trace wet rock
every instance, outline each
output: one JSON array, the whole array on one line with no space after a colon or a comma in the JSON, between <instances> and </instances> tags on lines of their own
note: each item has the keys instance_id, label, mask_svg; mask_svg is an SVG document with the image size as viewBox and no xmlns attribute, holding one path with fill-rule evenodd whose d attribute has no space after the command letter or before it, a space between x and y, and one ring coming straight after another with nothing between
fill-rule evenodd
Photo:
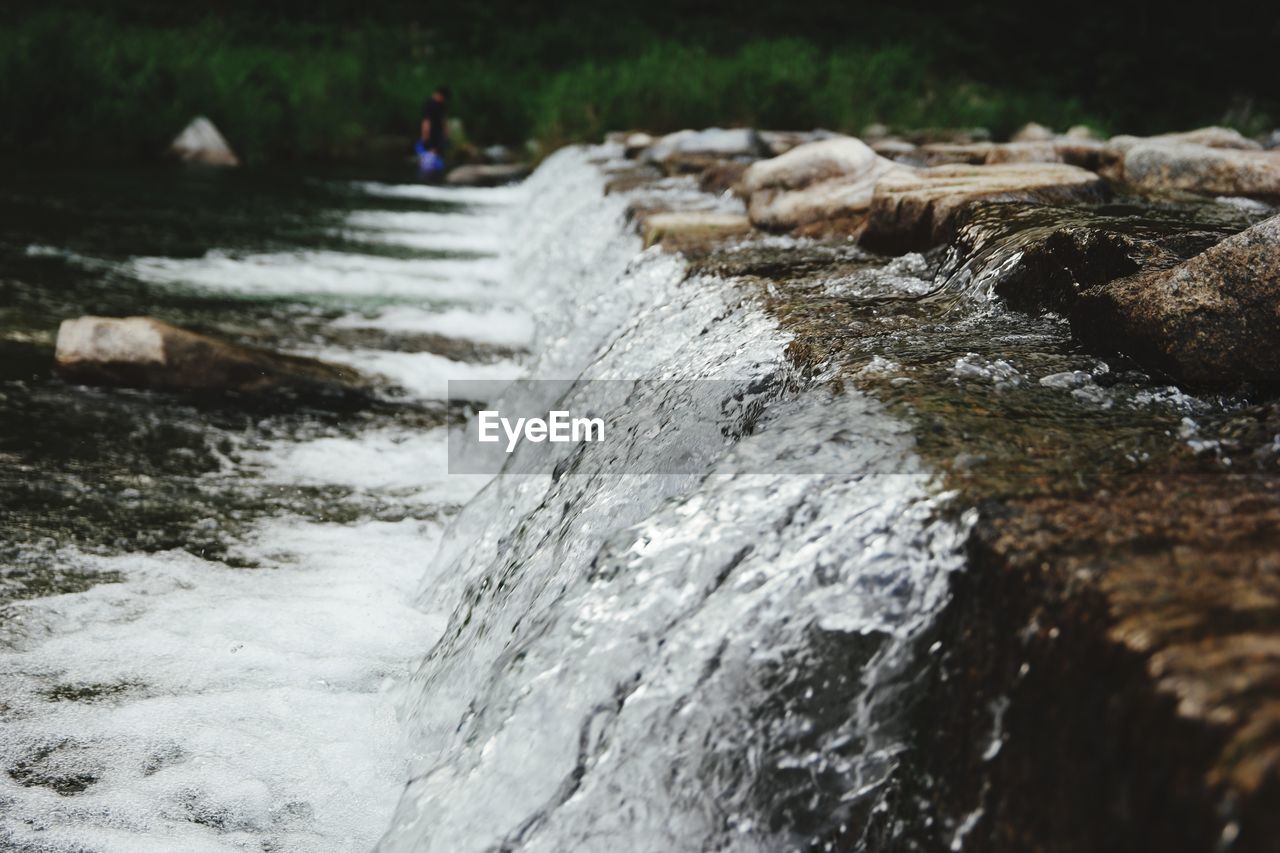
<instances>
[{"instance_id":1,"label":"wet rock","mask_svg":"<svg viewBox=\"0 0 1280 853\"><path fill-rule=\"evenodd\" d=\"M860 229L877 181L887 174L906 168L878 155L860 140L846 137L803 145L779 157L756 163L745 171L738 191L749 198L748 212L752 223L759 227L772 230L791 230L817 224L828 230L838 230L849 233Z\"/></svg>"},{"instance_id":2,"label":"wet rock","mask_svg":"<svg viewBox=\"0 0 1280 853\"><path fill-rule=\"evenodd\" d=\"M169 149L171 154L184 162L215 166L239 166L239 161L226 140L208 118L199 115L172 141Z\"/></svg>"},{"instance_id":3,"label":"wet rock","mask_svg":"<svg viewBox=\"0 0 1280 853\"><path fill-rule=\"evenodd\" d=\"M1083 292L1071 316L1073 332L1087 345L1100 352L1125 352L1152 368L1166 372L1180 383L1199 388L1234 390L1249 384L1268 386L1280 385L1280 335L1276 334L1280 317L1280 215L1251 227L1170 270L1148 270Z\"/></svg>"},{"instance_id":4,"label":"wet rock","mask_svg":"<svg viewBox=\"0 0 1280 853\"><path fill-rule=\"evenodd\" d=\"M659 138L646 149L643 156L647 161L660 164L667 164L679 158L742 158L751 159L768 156L770 152L757 130L746 128L723 129L711 128L703 130L682 130Z\"/></svg>"},{"instance_id":5,"label":"wet rock","mask_svg":"<svg viewBox=\"0 0 1280 853\"><path fill-rule=\"evenodd\" d=\"M354 371L318 361L241 346L165 323L153 318L140 316L121 318L86 316L63 321L58 331L54 369L66 380L81 384L148 388L167 391L230 392L252 395L274 395L281 394L344 399L363 396L367 383Z\"/></svg>"},{"instance_id":6,"label":"wet rock","mask_svg":"<svg viewBox=\"0 0 1280 853\"><path fill-rule=\"evenodd\" d=\"M1280 129L1272 131L1265 139L1262 144L1264 149L1271 150L1280 149Z\"/></svg>"},{"instance_id":7,"label":"wet rock","mask_svg":"<svg viewBox=\"0 0 1280 853\"><path fill-rule=\"evenodd\" d=\"M1145 270L1168 269L1197 255L1246 226L1244 216L1224 216L1207 221L1208 206L1199 217L1183 208L1167 211L1110 205L1106 209L981 202L968 206L959 217L950 253L958 270L990 282L991 289L1009 308L1031 314L1050 312L1068 316L1082 291Z\"/></svg>"},{"instance_id":8,"label":"wet rock","mask_svg":"<svg viewBox=\"0 0 1280 853\"><path fill-rule=\"evenodd\" d=\"M1094 173L1066 164L1012 164L985 166L942 166L914 171L901 169L884 174L875 186L862 243L873 250L898 253L925 249L946 242L953 233L957 215L967 205L978 200L1033 201L1047 203L1066 203L1099 198L1104 191L1102 181Z\"/></svg>"},{"instance_id":9,"label":"wet rock","mask_svg":"<svg viewBox=\"0 0 1280 853\"><path fill-rule=\"evenodd\" d=\"M1027 142L1040 142L1051 141L1055 136L1054 132L1049 128L1035 122L1029 122L1022 127L1011 137L1011 141L1016 143Z\"/></svg>"},{"instance_id":10,"label":"wet rock","mask_svg":"<svg viewBox=\"0 0 1280 853\"><path fill-rule=\"evenodd\" d=\"M531 170L530 165L523 163L509 163L505 164L476 164L460 166L450 171L445 178L446 185L488 187L499 186L519 181L528 176Z\"/></svg>"},{"instance_id":11,"label":"wet rock","mask_svg":"<svg viewBox=\"0 0 1280 853\"><path fill-rule=\"evenodd\" d=\"M703 243L720 240L729 237L750 233L752 229L750 221L743 214L708 211L681 211L677 212L655 212L643 216L641 222L644 243L647 247L661 242L671 248L677 248L690 243Z\"/></svg>"},{"instance_id":12,"label":"wet rock","mask_svg":"<svg viewBox=\"0 0 1280 853\"><path fill-rule=\"evenodd\" d=\"M1218 148L1188 143L1141 143L1128 148L1123 161L1123 176L1125 181L1144 190L1167 191L1182 191L1208 195L1226 195L1280 198L1280 152Z\"/></svg>"}]
</instances>

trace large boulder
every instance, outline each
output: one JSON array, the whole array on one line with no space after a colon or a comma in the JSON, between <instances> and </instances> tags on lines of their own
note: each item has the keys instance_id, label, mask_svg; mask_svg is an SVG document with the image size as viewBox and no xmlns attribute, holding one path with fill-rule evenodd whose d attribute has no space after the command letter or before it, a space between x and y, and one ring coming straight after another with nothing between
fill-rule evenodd
<instances>
[{"instance_id":1,"label":"large boulder","mask_svg":"<svg viewBox=\"0 0 1280 853\"><path fill-rule=\"evenodd\" d=\"M1188 143L1149 142L1131 146L1124 155L1123 175L1126 182L1144 190L1171 190L1213 195L1280 197L1280 152L1209 147L1205 145Z\"/></svg>"},{"instance_id":2,"label":"large boulder","mask_svg":"<svg viewBox=\"0 0 1280 853\"><path fill-rule=\"evenodd\" d=\"M457 186L493 187L515 182L523 179L530 173L531 167L524 163L495 163L493 164L475 164L459 166L448 173L445 179L446 184Z\"/></svg>"},{"instance_id":3,"label":"large boulder","mask_svg":"<svg viewBox=\"0 0 1280 853\"><path fill-rule=\"evenodd\" d=\"M821 224L824 230L851 232L861 229L876 183L887 174L908 169L877 154L860 140L845 137L802 145L779 157L753 164L748 168L739 184L739 192L748 197L748 211L751 222L758 227L771 230L793 230Z\"/></svg>"},{"instance_id":4,"label":"large boulder","mask_svg":"<svg viewBox=\"0 0 1280 853\"><path fill-rule=\"evenodd\" d=\"M280 394L349 399L364 395L365 381L354 371L314 360L237 345L143 316L120 318L85 316L62 322L56 340L55 369L66 380L82 384L148 388L160 390L271 395Z\"/></svg>"},{"instance_id":5,"label":"large boulder","mask_svg":"<svg viewBox=\"0 0 1280 853\"><path fill-rule=\"evenodd\" d=\"M1073 332L1090 347L1101 352L1123 352L1191 387L1230 390L1249 384L1273 386L1280 382L1280 237L1280 216L1273 217L1225 240L1172 269L1145 271L1082 292L1071 317Z\"/></svg>"},{"instance_id":6,"label":"large boulder","mask_svg":"<svg viewBox=\"0 0 1280 853\"><path fill-rule=\"evenodd\" d=\"M239 166L239 161L226 140L209 119L199 115L172 141L169 151L172 155L185 162L216 166Z\"/></svg>"},{"instance_id":7,"label":"large boulder","mask_svg":"<svg viewBox=\"0 0 1280 853\"><path fill-rule=\"evenodd\" d=\"M966 205L979 200L1019 201L1050 203L1068 203L1101 198L1105 186L1097 175L1077 167L1056 163L1009 163L983 166L948 165L918 170L895 169L882 176L875 186L862 243L875 250L897 253L921 250L946 242L953 235L956 216Z\"/></svg>"}]
</instances>

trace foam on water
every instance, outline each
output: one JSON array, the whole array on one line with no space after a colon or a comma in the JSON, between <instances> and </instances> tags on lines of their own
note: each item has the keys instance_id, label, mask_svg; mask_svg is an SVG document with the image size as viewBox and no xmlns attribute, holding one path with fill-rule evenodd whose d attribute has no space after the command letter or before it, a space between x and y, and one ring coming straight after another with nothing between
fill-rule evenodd
<instances>
[{"instance_id":1,"label":"foam on water","mask_svg":"<svg viewBox=\"0 0 1280 853\"><path fill-rule=\"evenodd\" d=\"M525 310L512 306L496 306L489 310L467 310L459 308L448 308L432 311L410 306L396 305L371 314L351 313L336 320L332 325L337 328L373 329L402 334L436 334L502 346L523 348L531 344L534 334L533 320Z\"/></svg>"},{"instance_id":2,"label":"foam on water","mask_svg":"<svg viewBox=\"0 0 1280 853\"><path fill-rule=\"evenodd\" d=\"M404 259L326 251L265 253L240 256L216 250L196 260L155 257L135 259L123 267L123 271L144 281L226 292L252 297L321 296L466 301L487 301L506 272L502 259L441 258L437 259Z\"/></svg>"},{"instance_id":3,"label":"foam on water","mask_svg":"<svg viewBox=\"0 0 1280 853\"><path fill-rule=\"evenodd\" d=\"M378 835L400 783L404 761L385 685L405 669L413 649L435 641L443 622L411 606L408 593L439 532L434 524L414 521L327 525L286 518L265 520L240 552L265 568L235 569L180 552L78 558L94 569L120 572L124 582L22 605L9 625L9 651L0 657L9 720L0 736L4 765L23 771L0 776L0 795L5 805L0 837L12 845L41 844L41 849L122 851L273 849L303 851L366 849Z\"/></svg>"},{"instance_id":4,"label":"foam on water","mask_svg":"<svg viewBox=\"0 0 1280 853\"><path fill-rule=\"evenodd\" d=\"M525 185L489 188L466 188L446 187L416 184L389 184L381 182L354 182L353 187L372 196L452 203L463 205L512 205L523 201L528 197Z\"/></svg>"}]
</instances>

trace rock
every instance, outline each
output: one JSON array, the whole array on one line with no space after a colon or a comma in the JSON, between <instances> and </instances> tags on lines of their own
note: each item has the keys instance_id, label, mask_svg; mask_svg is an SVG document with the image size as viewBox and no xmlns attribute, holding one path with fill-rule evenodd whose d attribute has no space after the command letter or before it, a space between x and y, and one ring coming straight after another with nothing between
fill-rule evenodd
<instances>
[{"instance_id":1,"label":"rock","mask_svg":"<svg viewBox=\"0 0 1280 853\"><path fill-rule=\"evenodd\" d=\"M689 242L705 242L750 233L752 229L750 221L743 214L706 211L687 211L683 212L654 212L642 217L642 230L645 247L661 242L676 249Z\"/></svg>"},{"instance_id":2,"label":"rock","mask_svg":"<svg viewBox=\"0 0 1280 853\"><path fill-rule=\"evenodd\" d=\"M749 198L748 211L752 223L759 227L772 230L791 230L820 223L830 230L853 234L860 229L877 181L886 174L908 168L881 157L859 140L847 137L803 145L782 156L753 164L745 171L738 191Z\"/></svg>"},{"instance_id":3,"label":"rock","mask_svg":"<svg viewBox=\"0 0 1280 853\"><path fill-rule=\"evenodd\" d=\"M902 137L920 146L936 144L949 144L962 145L991 141L992 135L988 129L980 127L974 128L924 128L902 133Z\"/></svg>"},{"instance_id":4,"label":"rock","mask_svg":"<svg viewBox=\"0 0 1280 853\"><path fill-rule=\"evenodd\" d=\"M1052 140L1055 136L1054 132L1046 126L1033 122L1026 124L1015 133L1011 138L1011 142L1044 142Z\"/></svg>"},{"instance_id":5,"label":"rock","mask_svg":"<svg viewBox=\"0 0 1280 853\"><path fill-rule=\"evenodd\" d=\"M1054 140L1053 145L1056 153L1062 162L1084 168L1090 171L1099 172L1107 161L1105 156L1106 144L1098 139L1064 136ZM1121 159L1117 156L1113 156L1110 161L1119 165Z\"/></svg>"},{"instance_id":6,"label":"rock","mask_svg":"<svg viewBox=\"0 0 1280 853\"><path fill-rule=\"evenodd\" d=\"M985 163L996 145L985 141L954 143L947 142L922 144L918 149L918 154L924 166L936 166L952 164L980 165Z\"/></svg>"},{"instance_id":7,"label":"rock","mask_svg":"<svg viewBox=\"0 0 1280 853\"><path fill-rule=\"evenodd\" d=\"M989 164L1014 163L1050 163L1063 162L1063 158L1055 142L1047 140L1038 141L1021 141L995 146L988 152L985 162Z\"/></svg>"},{"instance_id":8,"label":"rock","mask_svg":"<svg viewBox=\"0 0 1280 853\"><path fill-rule=\"evenodd\" d=\"M1233 390L1248 384L1274 386L1280 382L1280 218L1275 216L1217 244L1203 253L1171 269L1146 271L1084 291L1071 315L1073 332L1087 345L1099 352L1125 352L1152 368L1166 372L1180 383L1197 388Z\"/></svg>"},{"instance_id":9,"label":"rock","mask_svg":"<svg viewBox=\"0 0 1280 853\"><path fill-rule=\"evenodd\" d=\"M1037 201L1047 203L1066 203L1098 198L1104 193L1104 185L1097 175L1077 167L1055 163L1033 164L1011 163L987 166L948 165L913 171L900 169L886 173L876 184L862 243L873 250L897 253L926 249L947 241L953 232L956 216L965 205L978 200Z\"/></svg>"},{"instance_id":10,"label":"rock","mask_svg":"<svg viewBox=\"0 0 1280 853\"><path fill-rule=\"evenodd\" d=\"M1272 131L1262 143L1264 149L1271 150L1280 149L1280 129Z\"/></svg>"},{"instance_id":11,"label":"rock","mask_svg":"<svg viewBox=\"0 0 1280 853\"><path fill-rule=\"evenodd\" d=\"M840 136L827 130L803 131L760 131L759 135L768 150L768 156L779 156L801 145Z\"/></svg>"},{"instance_id":12,"label":"rock","mask_svg":"<svg viewBox=\"0 0 1280 853\"><path fill-rule=\"evenodd\" d=\"M1104 144L1104 158L1110 161L1122 161L1129 150L1139 145L1160 144L1190 144L1219 149L1250 150L1260 150L1262 146L1255 141L1249 139L1232 129L1213 126L1190 131L1163 134L1150 137L1139 137L1127 135L1120 135L1113 137Z\"/></svg>"},{"instance_id":13,"label":"rock","mask_svg":"<svg viewBox=\"0 0 1280 853\"><path fill-rule=\"evenodd\" d=\"M791 190L804 188L820 181L838 177L860 176L873 168L880 158L870 147L854 137L839 137L802 145L778 157L752 163L744 174L740 186L740 193L747 197L763 190Z\"/></svg>"},{"instance_id":14,"label":"rock","mask_svg":"<svg viewBox=\"0 0 1280 853\"><path fill-rule=\"evenodd\" d=\"M185 162L216 166L239 166L239 161L227 142L210 120L202 116L198 116L174 139L170 146L170 153Z\"/></svg>"},{"instance_id":15,"label":"rock","mask_svg":"<svg viewBox=\"0 0 1280 853\"><path fill-rule=\"evenodd\" d=\"M626 134L623 140L624 150L625 156L630 159L634 159L638 157L653 144L654 139L651 135L641 132L632 133Z\"/></svg>"},{"instance_id":16,"label":"rock","mask_svg":"<svg viewBox=\"0 0 1280 853\"><path fill-rule=\"evenodd\" d=\"M698 156L723 159L734 158L744 158L751 159L768 156L770 152L758 132L753 129L743 128L727 129L712 128L703 130L683 130L661 137L650 145L644 153L645 160L663 165L676 157Z\"/></svg>"},{"instance_id":17,"label":"rock","mask_svg":"<svg viewBox=\"0 0 1280 853\"><path fill-rule=\"evenodd\" d=\"M448 173L445 179L446 184L457 186L469 186L488 187L499 186L519 181L526 177L532 168L526 163L511 163L509 164L479 164L459 166Z\"/></svg>"},{"instance_id":18,"label":"rock","mask_svg":"<svg viewBox=\"0 0 1280 853\"><path fill-rule=\"evenodd\" d=\"M705 168L699 175L699 186L703 191L717 195L732 191L738 185L750 164L740 161L730 160L728 161L719 161Z\"/></svg>"},{"instance_id":19,"label":"rock","mask_svg":"<svg viewBox=\"0 0 1280 853\"><path fill-rule=\"evenodd\" d=\"M981 280L1011 309L1035 315L1049 312L1068 317L1082 291L1144 270L1169 269L1201 253L1249 225L1245 214L1223 212L1216 206L1203 205L1197 212L1181 208L1175 212L1156 209L1098 209L1092 206L1014 205L998 202L974 202L959 214L948 253L952 273L963 266L971 280Z\"/></svg>"},{"instance_id":20,"label":"rock","mask_svg":"<svg viewBox=\"0 0 1280 853\"><path fill-rule=\"evenodd\" d=\"M896 137L888 137L868 142L869 146L878 154L889 159L901 162L909 161L917 152L917 146L910 142Z\"/></svg>"},{"instance_id":21,"label":"rock","mask_svg":"<svg viewBox=\"0 0 1280 853\"><path fill-rule=\"evenodd\" d=\"M1088 140L1101 141L1103 137L1090 127L1082 124L1077 124L1067 130L1063 137L1072 140Z\"/></svg>"},{"instance_id":22,"label":"rock","mask_svg":"<svg viewBox=\"0 0 1280 853\"><path fill-rule=\"evenodd\" d=\"M1123 177L1126 182L1145 190L1174 190L1209 195L1280 197L1280 152L1215 148L1191 143L1148 143L1131 146L1123 158Z\"/></svg>"},{"instance_id":23,"label":"rock","mask_svg":"<svg viewBox=\"0 0 1280 853\"><path fill-rule=\"evenodd\" d=\"M134 387L168 391L229 392L252 395L300 395L310 398L356 399L365 395L366 382L354 371L314 360L237 345L142 316L120 318L86 316L63 321L56 336L55 371L66 380L80 384Z\"/></svg>"}]
</instances>

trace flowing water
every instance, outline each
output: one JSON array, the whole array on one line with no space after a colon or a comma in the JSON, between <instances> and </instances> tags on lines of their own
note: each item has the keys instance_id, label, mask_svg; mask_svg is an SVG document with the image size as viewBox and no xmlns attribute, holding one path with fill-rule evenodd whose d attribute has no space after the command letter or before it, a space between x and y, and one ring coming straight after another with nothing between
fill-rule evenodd
<instances>
[{"instance_id":1,"label":"flowing water","mask_svg":"<svg viewBox=\"0 0 1280 853\"><path fill-rule=\"evenodd\" d=\"M971 521L918 450L911 428L874 398L801 374L784 353L791 336L752 288L640 244L626 222L626 197L602 194L604 150L561 151L519 188L451 191L380 179L189 171L20 174L1 198L0 288L3 557L0 581L0 843L15 851L164 850L380 851L805 849L856 840L888 789L906 740L901 717L922 665L919 639L943 603ZM144 313L232 338L357 367L382 383L370 405L331 411L68 386L50 374L53 334L63 317ZM997 390L1019 384L1097 415L1099 363L1071 352L1060 320L1012 320L991 312L980 275L938 270L919 256L873 262L853 250L823 248L862 266L853 278L813 281L809 300L942 300L949 325L911 336L889 326L863 369L905 389L927 350L949 383ZM504 475L449 474L447 381L522 378L557 379L565 406L602 415L621 441L512 456ZM676 206L730 207L677 181L647 191ZM1017 352L1045 378L1035 381L997 353ZM779 239L768 251L818 250Z\"/></svg>"}]
</instances>

